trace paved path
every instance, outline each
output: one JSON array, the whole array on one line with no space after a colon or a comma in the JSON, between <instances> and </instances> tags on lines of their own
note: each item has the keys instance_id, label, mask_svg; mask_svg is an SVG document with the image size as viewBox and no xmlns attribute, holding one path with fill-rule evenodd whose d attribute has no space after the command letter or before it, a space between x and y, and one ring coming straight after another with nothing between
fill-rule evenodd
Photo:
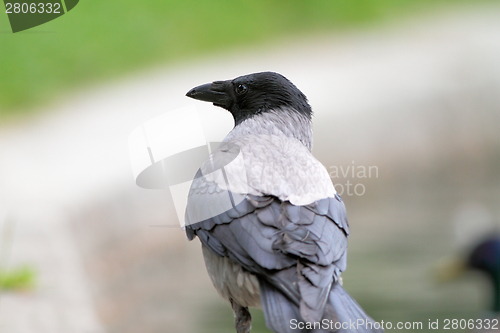
<instances>
[{"instance_id":1,"label":"paved path","mask_svg":"<svg viewBox=\"0 0 500 333\"><path fill-rule=\"evenodd\" d=\"M464 10L400 24L396 27L379 28L372 32L358 32L288 41L280 44L216 55L176 66L157 69L105 86L84 90L52 106L42 115L0 131L0 206L17 220L9 263L11 267L25 263L32 265L40 271L37 291L30 293L4 293L0 295L0 331L10 333L102 332L103 328L94 309L80 255L68 223L68 211L78 210L80 206L106 199L118 189L134 187L127 146L128 134L144 121L170 110L195 103L183 96L192 86L218 79L226 79L251 72L269 70L283 73L306 93L316 113L317 135L334 139L336 134L321 124L342 115L358 120L371 111L400 106L435 95L493 82L498 83L500 76L500 6L493 5L485 9ZM215 138L232 126L229 115L206 104L197 103L198 108L221 127L212 133ZM405 143L417 144L422 141L418 136ZM138 220L136 228L148 226ZM397 154L403 143L392 150ZM422 149L430 149L427 143Z\"/></svg>"}]
</instances>

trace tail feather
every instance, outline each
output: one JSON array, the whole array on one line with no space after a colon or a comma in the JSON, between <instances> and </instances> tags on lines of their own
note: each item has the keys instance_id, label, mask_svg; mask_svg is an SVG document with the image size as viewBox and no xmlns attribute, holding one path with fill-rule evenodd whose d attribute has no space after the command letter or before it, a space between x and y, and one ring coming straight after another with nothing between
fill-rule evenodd
<instances>
[{"instance_id":1,"label":"tail feather","mask_svg":"<svg viewBox=\"0 0 500 333\"><path fill-rule=\"evenodd\" d=\"M275 333L306 333L310 332L319 333L381 333L385 331L370 317L365 312L358 304L343 288L339 283L335 283L332 287L328 301L323 316L323 320L318 323L310 323L304 322L300 314L299 307L264 279L259 280L261 301L267 327Z\"/></svg>"},{"instance_id":2,"label":"tail feather","mask_svg":"<svg viewBox=\"0 0 500 333\"><path fill-rule=\"evenodd\" d=\"M339 327L338 333L356 332L357 333L381 333L385 331L375 322L347 292L339 283L335 283L332 287L330 294L329 303L335 313L336 317L335 320L338 321L337 327Z\"/></svg>"},{"instance_id":3,"label":"tail feather","mask_svg":"<svg viewBox=\"0 0 500 333\"><path fill-rule=\"evenodd\" d=\"M261 302L264 314L266 325L269 329L276 333L295 333L302 332L294 326L294 321L301 321L300 312L298 306L293 303L282 293L263 279L260 279L259 284Z\"/></svg>"}]
</instances>

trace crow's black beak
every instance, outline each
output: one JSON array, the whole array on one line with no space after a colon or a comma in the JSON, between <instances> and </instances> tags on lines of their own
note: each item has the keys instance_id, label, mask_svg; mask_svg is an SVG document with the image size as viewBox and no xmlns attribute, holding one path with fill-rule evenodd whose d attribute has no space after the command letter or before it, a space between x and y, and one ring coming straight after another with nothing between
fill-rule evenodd
<instances>
[{"instance_id":1,"label":"crow's black beak","mask_svg":"<svg viewBox=\"0 0 500 333\"><path fill-rule=\"evenodd\" d=\"M211 102L215 105L228 109L232 103L231 98L227 92L228 91L227 87L229 83L225 81L217 81L215 82L198 86L190 90L186 95L188 97L199 100L204 101Z\"/></svg>"}]
</instances>

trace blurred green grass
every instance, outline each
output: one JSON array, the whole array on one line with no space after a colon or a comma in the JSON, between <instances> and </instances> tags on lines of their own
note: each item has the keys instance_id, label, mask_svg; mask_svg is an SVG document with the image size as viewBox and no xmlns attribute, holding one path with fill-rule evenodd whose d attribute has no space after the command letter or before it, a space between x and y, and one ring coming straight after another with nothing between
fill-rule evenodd
<instances>
[{"instance_id":1,"label":"blurred green grass","mask_svg":"<svg viewBox=\"0 0 500 333\"><path fill-rule=\"evenodd\" d=\"M37 275L36 271L32 267L28 266L23 266L8 271L0 270L0 291L7 290L28 291L34 288Z\"/></svg>"},{"instance_id":2,"label":"blurred green grass","mask_svg":"<svg viewBox=\"0 0 500 333\"><path fill-rule=\"evenodd\" d=\"M25 113L37 106L45 104L79 87L100 81L119 77L126 73L164 63L184 60L209 52L235 46L262 42L299 33L350 28L365 24L426 11L444 4L469 2L475 3L488 0L319 0L310 1L292 0L287 1L275 0L232 1L226 0L204 1L151 1L110 0L106 1L82 1L69 13L53 21L26 31L12 34L6 13L0 15L0 118Z\"/></svg>"}]
</instances>

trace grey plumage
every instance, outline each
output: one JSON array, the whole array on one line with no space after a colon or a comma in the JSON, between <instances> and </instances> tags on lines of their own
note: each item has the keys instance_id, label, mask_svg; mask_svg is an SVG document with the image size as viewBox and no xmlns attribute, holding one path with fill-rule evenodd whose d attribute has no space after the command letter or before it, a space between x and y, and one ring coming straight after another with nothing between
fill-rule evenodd
<instances>
[{"instance_id":1,"label":"grey plumage","mask_svg":"<svg viewBox=\"0 0 500 333\"><path fill-rule=\"evenodd\" d=\"M318 323L324 319L334 323L360 319L374 323L341 286L340 273L346 269L347 241L349 230L344 203L333 187L326 169L311 155L312 141L311 110L304 95L284 77L275 73L257 73L227 81L219 81L195 88L187 94L191 97L212 102L229 110L234 116L236 125L221 145L201 167L192 184L186 211L186 232L189 239L198 236L202 244L207 269L214 285L222 297L230 302L236 317L235 321L237 332L249 332L251 319L247 307L262 306L268 327L275 332L280 333L301 331L292 328L291 322ZM350 328L337 330L323 327L313 332L351 332ZM382 330L358 328L355 332L373 332ZM217 179L217 170L223 171Z\"/></svg>"}]
</instances>

